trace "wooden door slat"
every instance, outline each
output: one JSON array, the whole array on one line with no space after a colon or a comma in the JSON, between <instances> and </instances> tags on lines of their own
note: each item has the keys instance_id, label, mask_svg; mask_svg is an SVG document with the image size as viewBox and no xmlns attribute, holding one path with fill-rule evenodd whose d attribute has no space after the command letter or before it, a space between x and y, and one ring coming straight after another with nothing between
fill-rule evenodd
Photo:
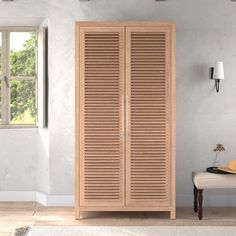
<instances>
[{"instance_id":1,"label":"wooden door slat","mask_svg":"<svg viewBox=\"0 0 236 236\"><path fill-rule=\"evenodd\" d=\"M126 52L127 54L126 87L129 99L127 106L127 112L128 116L127 123L127 128L128 136L126 145L128 148L126 151L127 173L127 196L126 198L128 205L151 206L157 205L160 201L168 203L170 199L170 177L169 173L170 169L170 148L169 144L170 106L170 81L169 72L170 68L169 47L169 36L167 32L162 32L151 29L143 28L144 32L131 27L126 29Z\"/></svg>"},{"instance_id":2,"label":"wooden door slat","mask_svg":"<svg viewBox=\"0 0 236 236\"><path fill-rule=\"evenodd\" d=\"M80 91L80 177L80 206L94 206L98 205L109 206L124 206L124 142L122 138L124 133L124 104L121 99L124 97L124 28L121 27L115 28L106 27L103 31L97 32L92 28L85 28L80 31Z\"/></svg>"}]
</instances>

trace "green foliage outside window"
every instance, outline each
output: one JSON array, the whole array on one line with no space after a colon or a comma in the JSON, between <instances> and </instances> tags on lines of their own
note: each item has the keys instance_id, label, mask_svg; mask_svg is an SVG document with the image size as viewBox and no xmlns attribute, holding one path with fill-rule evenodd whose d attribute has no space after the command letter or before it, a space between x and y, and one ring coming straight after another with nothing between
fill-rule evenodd
<instances>
[{"instance_id":1,"label":"green foliage outside window","mask_svg":"<svg viewBox=\"0 0 236 236\"><path fill-rule=\"evenodd\" d=\"M2 100L1 93L2 87L2 83L0 80L0 123L2 123Z\"/></svg>"},{"instance_id":2,"label":"green foliage outside window","mask_svg":"<svg viewBox=\"0 0 236 236\"><path fill-rule=\"evenodd\" d=\"M26 40L23 46L22 50L11 50L10 53L10 72L11 76L35 76L35 47L36 35L35 33L31 33L31 35L30 39Z\"/></svg>"},{"instance_id":3,"label":"green foliage outside window","mask_svg":"<svg viewBox=\"0 0 236 236\"><path fill-rule=\"evenodd\" d=\"M34 80L10 80L10 115L11 123L20 124L35 124L36 120L36 111L35 102L36 104L35 95L35 90L36 92L35 85L36 85ZM10 72L11 76L18 77L22 77L35 76L35 48L36 34L32 32L30 39L25 41L21 50L10 50Z\"/></svg>"},{"instance_id":4,"label":"green foliage outside window","mask_svg":"<svg viewBox=\"0 0 236 236\"><path fill-rule=\"evenodd\" d=\"M35 124L36 120L35 96L35 81L31 80L27 81L28 80L12 80L10 84L11 92L10 114L11 116L11 123L16 124Z\"/></svg>"},{"instance_id":5,"label":"green foliage outside window","mask_svg":"<svg viewBox=\"0 0 236 236\"><path fill-rule=\"evenodd\" d=\"M2 76L2 47L0 44L0 76ZM1 33L0 35L1 37Z\"/></svg>"},{"instance_id":6,"label":"green foliage outside window","mask_svg":"<svg viewBox=\"0 0 236 236\"><path fill-rule=\"evenodd\" d=\"M2 94L1 96L2 92L2 82L0 79L0 123L2 123ZM2 47L0 44L0 78L2 75ZM0 36L1 38L1 33Z\"/></svg>"}]
</instances>

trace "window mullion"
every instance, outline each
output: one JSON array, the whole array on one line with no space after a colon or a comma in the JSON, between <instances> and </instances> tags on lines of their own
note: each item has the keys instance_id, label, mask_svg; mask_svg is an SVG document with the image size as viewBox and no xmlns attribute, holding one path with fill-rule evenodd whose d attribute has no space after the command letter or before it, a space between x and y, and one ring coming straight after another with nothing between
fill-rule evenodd
<instances>
[{"instance_id":1,"label":"window mullion","mask_svg":"<svg viewBox=\"0 0 236 236\"><path fill-rule=\"evenodd\" d=\"M36 76L11 76L7 79L12 80L36 80Z\"/></svg>"},{"instance_id":2,"label":"window mullion","mask_svg":"<svg viewBox=\"0 0 236 236\"><path fill-rule=\"evenodd\" d=\"M6 50L5 48L6 53L5 62L5 73L8 80L9 86L9 87L4 83L5 84L6 92L5 96L6 104L6 124L9 125L10 123L10 79L9 81L10 75L10 55L10 32L8 31L6 31Z\"/></svg>"},{"instance_id":3,"label":"window mullion","mask_svg":"<svg viewBox=\"0 0 236 236\"><path fill-rule=\"evenodd\" d=\"M8 33L7 31L3 31L2 34L2 53L3 69L3 73L2 90L2 117L3 125L7 125L8 123L8 114L7 116L8 110L8 96L9 92L5 82L4 79L5 76L8 76L7 68L8 68L7 64L8 62L7 57L8 37Z\"/></svg>"}]
</instances>

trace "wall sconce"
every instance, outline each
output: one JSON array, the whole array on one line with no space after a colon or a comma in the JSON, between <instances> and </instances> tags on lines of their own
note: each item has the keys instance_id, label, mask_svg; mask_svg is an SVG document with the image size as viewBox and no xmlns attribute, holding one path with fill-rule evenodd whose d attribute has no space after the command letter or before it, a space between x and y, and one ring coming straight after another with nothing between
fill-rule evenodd
<instances>
[{"instance_id":1,"label":"wall sconce","mask_svg":"<svg viewBox=\"0 0 236 236\"><path fill-rule=\"evenodd\" d=\"M214 66L215 67L211 67L211 79L215 80L216 93L217 92L219 92L219 86L220 80L223 80L224 78L224 71L223 62L216 62Z\"/></svg>"}]
</instances>

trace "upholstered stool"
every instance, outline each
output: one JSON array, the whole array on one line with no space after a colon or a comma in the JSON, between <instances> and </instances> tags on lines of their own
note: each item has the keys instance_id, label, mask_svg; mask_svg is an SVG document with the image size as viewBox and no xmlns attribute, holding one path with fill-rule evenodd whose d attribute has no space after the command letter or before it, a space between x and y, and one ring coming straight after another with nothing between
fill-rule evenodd
<instances>
[{"instance_id":1,"label":"upholstered stool","mask_svg":"<svg viewBox=\"0 0 236 236\"><path fill-rule=\"evenodd\" d=\"M198 214L198 218L201 220L203 216L202 206L203 198L203 190L206 189L236 189L236 174L217 174L205 172L193 172L192 175L192 179L194 186L194 211L199 213Z\"/></svg>"}]
</instances>

